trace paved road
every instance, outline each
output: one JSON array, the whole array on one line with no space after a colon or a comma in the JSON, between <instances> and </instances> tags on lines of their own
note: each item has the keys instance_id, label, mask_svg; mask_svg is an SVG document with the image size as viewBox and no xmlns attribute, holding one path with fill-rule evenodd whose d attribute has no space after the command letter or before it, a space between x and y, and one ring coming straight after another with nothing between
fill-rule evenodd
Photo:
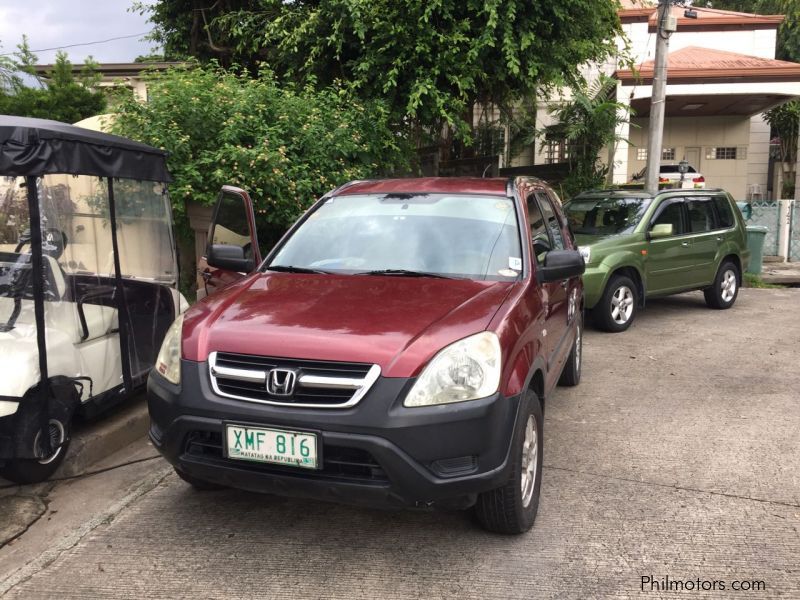
<instances>
[{"instance_id":1,"label":"paved road","mask_svg":"<svg viewBox=\"0 0 800 600\"><path fill-rule=\"evenodd\" d=\"M684 597L799 598L800 590L800 290L744 290L735 309L721 313L706 309L698 293L652 303L631 331L621 336L588 332L583 383L578 389L559 391L547 405L544 478L539 516L532 533L512 539L480 532L467 514L412 512L390 513L227 491L196 494L156 461L131 496L56 545L7 592L11 598L89 597L142 598L503 598ZM724 583L726 592L641 592L642 577ZM764 581L765 592L731 592L733 581Z\"/></svg>"}]
</instances>

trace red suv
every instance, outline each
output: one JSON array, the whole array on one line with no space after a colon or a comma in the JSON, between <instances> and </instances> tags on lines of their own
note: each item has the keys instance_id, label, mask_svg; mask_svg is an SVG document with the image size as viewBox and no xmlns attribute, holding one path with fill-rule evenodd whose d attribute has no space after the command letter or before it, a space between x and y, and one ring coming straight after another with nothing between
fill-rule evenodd
<instances>
[{"instance_id":1,"label":"red suv","mask_svg":"<svg viewBox=\"0 0 800 600\"><path fill-rule=\"evenodd\" d=\"M261 261L252 206L246 192L226 186L219 197L211 228L204 279L211 293L177 320L166 338L148 384L152 442L173 465L179 476L197 488L220 486L367 505L466 508L474 505L480 522L491 531L520 534L533 526L541 484L543 407L556 383L575 386L580 380L584 263L568 229L556 194L540 180L528 179L427 178L352 182L322 197Z\"/></svg>"}]
</instances>

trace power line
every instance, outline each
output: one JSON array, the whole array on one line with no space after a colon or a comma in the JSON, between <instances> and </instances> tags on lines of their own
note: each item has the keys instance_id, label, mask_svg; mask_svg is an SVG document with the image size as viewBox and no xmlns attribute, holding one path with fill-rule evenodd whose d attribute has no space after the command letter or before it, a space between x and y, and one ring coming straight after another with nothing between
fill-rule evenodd
<instances>
[{"instance_id":1,"label":"power line","mask_svg":"<svg viewBox=\"0 0 800 600\"><path fill-rule=\"evenodd\" d=\"M48 48L29 50L33 53L36 53L75 47L92 45L101 44L123 39L127 39L142 36L151 33L151 31L115 37L103 40L94 41L82 43L78 43ZM9 53L0 54L0 56L11 56L15 54L13 51Z\"/></svg>"}]
</instances>

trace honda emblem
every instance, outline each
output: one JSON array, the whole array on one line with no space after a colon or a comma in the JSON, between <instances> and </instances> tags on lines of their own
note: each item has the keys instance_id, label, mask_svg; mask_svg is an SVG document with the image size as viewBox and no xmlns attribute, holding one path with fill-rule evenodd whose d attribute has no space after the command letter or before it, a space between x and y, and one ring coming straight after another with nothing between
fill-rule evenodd
<instances>
[{"instance_id":1,"label":"honda emblem","mask_svg":"<svg viewBox=\"0 0 800 600\"><path fill-rule=\"evenodd\" d=\"M267 378L266 386L267 392L274 396L280 396L287 397L293 394L297 379L297 372L291 369L280 368L276 368L269 371Z\"/></svg>"}]
</instances>

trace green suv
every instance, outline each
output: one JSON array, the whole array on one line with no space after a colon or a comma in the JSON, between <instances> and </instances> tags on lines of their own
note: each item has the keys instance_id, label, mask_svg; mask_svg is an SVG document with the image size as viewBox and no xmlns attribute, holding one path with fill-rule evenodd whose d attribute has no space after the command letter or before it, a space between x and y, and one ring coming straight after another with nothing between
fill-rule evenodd
<instances>
[{"instance_id":1,"label":"green suv","mask_svg":"<svg viewBox=\"0 0 800 600\"><path fill-rule=\"evenodd\" d=\"M744 220L736 204L725 191L710 190L665 190L654 196L640 191L593 191L580 194L564 205L564 210L586 263L584 278L586 308L591 309L597 326L609 332L621 332L628 328L647 298L703 289L708 306L718 309L729 309L736 300L743 272L749 261Z\"/></svg>"}]
</instances>

